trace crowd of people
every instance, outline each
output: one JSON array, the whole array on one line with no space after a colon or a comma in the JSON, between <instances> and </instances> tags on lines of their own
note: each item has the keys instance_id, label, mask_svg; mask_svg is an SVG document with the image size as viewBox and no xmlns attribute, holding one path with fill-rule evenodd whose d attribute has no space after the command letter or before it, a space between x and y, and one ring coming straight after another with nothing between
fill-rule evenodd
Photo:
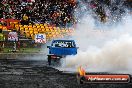
<instances>
[{"instance_id":1,"label":"crowd of people","mask_svg":"<svg viewBox=\"0 0 132 88\"><path fill-rule=\"evenodd\" d=\"M0 3L0 18L2 18L6 19L11 18L15 19L24 20L23 23L28 23L29 21L35 23L33 22L42 23L48 23L53 24L57 26L61 26L65 27L66 26L70 26L77 22L74 16L74 10L78 7L78 3L80 0L1 0ZM85 3L90 1L91 6L95 11L95 14L99 15L99 16L101 19L101 21L104 21L104 17L108 14L105 12L104 13L104 8L106 5L109 6L112 2L116 2L112 5L114 6L111 10L117 12L118 7L119 3L117 3L123 1L125 3L123 4L129 5L128 7L130 7L132 3L132 1L130 0L81 0L82 1L86 2ZM123 12L122 8L121 10L120 8L120 12ZM102 6L102 4L105 5L105 6ZM95 9L94 8L94 7L98 7ZM114 5L115 3L115 6Z\"/></svg>"},{"instance_id":2,"label":"crowd of people","mask_svg":"<svg viewBox=\"0 0 132 88\"><path fill-rule=\"evenodd\" d=\"M97 20L99 20L99 22L101 22L105 23L111 20L115 22L120 21L123 16L124 15L128 12L131 12L132 10L132 0L80 0L82 1L78 0L80 1L80 5L78 5L79 11L77 11L78 13L77 15L79 16L75 18L77 18L81 19L79 18L83 16L81 15L86 13L87 12L91 12L88 14L92 14L90 15ZM112 22L111 22L112 24L114 23Z\"/></svg>"},{"instance_id":3,"label":"crowd of people","mask_svg":"<svg viewBox=\"0 0 132 88\"><path fill-rule=\"evenodd\" d=\"M1 0L0 7L0 18L8 19L9 18L17 19L21 20L25 20L27 21L41 23L41 22L45 23L49 23L54 24L57 26L70 26L73 22L74 24L74 16L73 18L74 11L73 11L76 6L75 2L73 1L75 0Z\"/></svg>"}]
</instances>

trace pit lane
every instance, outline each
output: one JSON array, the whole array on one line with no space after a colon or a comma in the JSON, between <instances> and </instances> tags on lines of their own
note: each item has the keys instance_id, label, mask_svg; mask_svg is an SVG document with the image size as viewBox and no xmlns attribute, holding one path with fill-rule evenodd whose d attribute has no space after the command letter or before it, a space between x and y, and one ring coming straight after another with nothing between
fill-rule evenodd
<instances>
[{"instance_id":1,"label":"pit lane","mask_svg":"<svg viewBox=\"0 0 132 88\"><path fill-rule=\"evenodd\" d=\"M69 73L62 72L58 70L48 66L46 61L26 60L16 60L12 59L14 60L0 60L0 88L132 88L132 84L131 83L127 84L83 84L81 85L77 84L76 75L77 74Z\"/></svg>"}]
</instances>

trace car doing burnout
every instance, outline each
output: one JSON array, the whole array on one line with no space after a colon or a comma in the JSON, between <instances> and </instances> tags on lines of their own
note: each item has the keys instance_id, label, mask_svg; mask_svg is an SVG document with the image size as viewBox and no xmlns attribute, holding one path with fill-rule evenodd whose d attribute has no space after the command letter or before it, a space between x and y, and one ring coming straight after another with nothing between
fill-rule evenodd
<instances>
[{"instance_id":1,"label":"car doing burnout","mask_svg":"<svg viewBox=\"0 0 132 88\"><path fill-rule=\"evenodd\" d=\"M49 65L51 65L51 61L60 61L60 59L66 57L68 55L76 55L77 53L78 46L77 48L74 40L53 40L51 44L51 46L47 46L48 49L49 47L49 54L47 55L48 57L48 61Z\"/></svg>"}]
</instances>

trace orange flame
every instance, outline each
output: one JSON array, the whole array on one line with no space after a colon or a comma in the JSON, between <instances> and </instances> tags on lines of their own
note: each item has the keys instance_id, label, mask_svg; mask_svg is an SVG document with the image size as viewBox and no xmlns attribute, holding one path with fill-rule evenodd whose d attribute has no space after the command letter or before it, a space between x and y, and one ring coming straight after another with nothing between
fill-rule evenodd
<instances>
[{"instance_id":1,"label":"orange flame","mask_svg":"<svg viewBox=\"0 0 132 88\"><path fill-rule=\"evenodd\" d=\"M80 66L78 69L79 75L81 76L85 76L86 74L85 70Z\"/></svg>"}]
</instances>

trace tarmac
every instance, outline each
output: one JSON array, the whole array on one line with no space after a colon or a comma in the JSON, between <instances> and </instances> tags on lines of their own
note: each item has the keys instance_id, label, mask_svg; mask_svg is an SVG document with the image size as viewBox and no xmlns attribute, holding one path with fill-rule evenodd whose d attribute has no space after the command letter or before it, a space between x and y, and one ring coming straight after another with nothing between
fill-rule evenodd
<instances>
[{"instance_id":1,"label":"tarmac","mask_svg":"<svg viewBox=\"0 0 132 88\"><path fill-rule=\"evenodd\" d=\"M65 73L53 68L53 67L47 65L47 61L42 60L44 61L38 60L39 61L33 60L20 60L12 59L8 60L7 59L3 60L0 60L0 88L132 88L132 83L126 84L78 84L77 81L76 76L76 72L75 74Z\"/></svg>"}]
</instances>

